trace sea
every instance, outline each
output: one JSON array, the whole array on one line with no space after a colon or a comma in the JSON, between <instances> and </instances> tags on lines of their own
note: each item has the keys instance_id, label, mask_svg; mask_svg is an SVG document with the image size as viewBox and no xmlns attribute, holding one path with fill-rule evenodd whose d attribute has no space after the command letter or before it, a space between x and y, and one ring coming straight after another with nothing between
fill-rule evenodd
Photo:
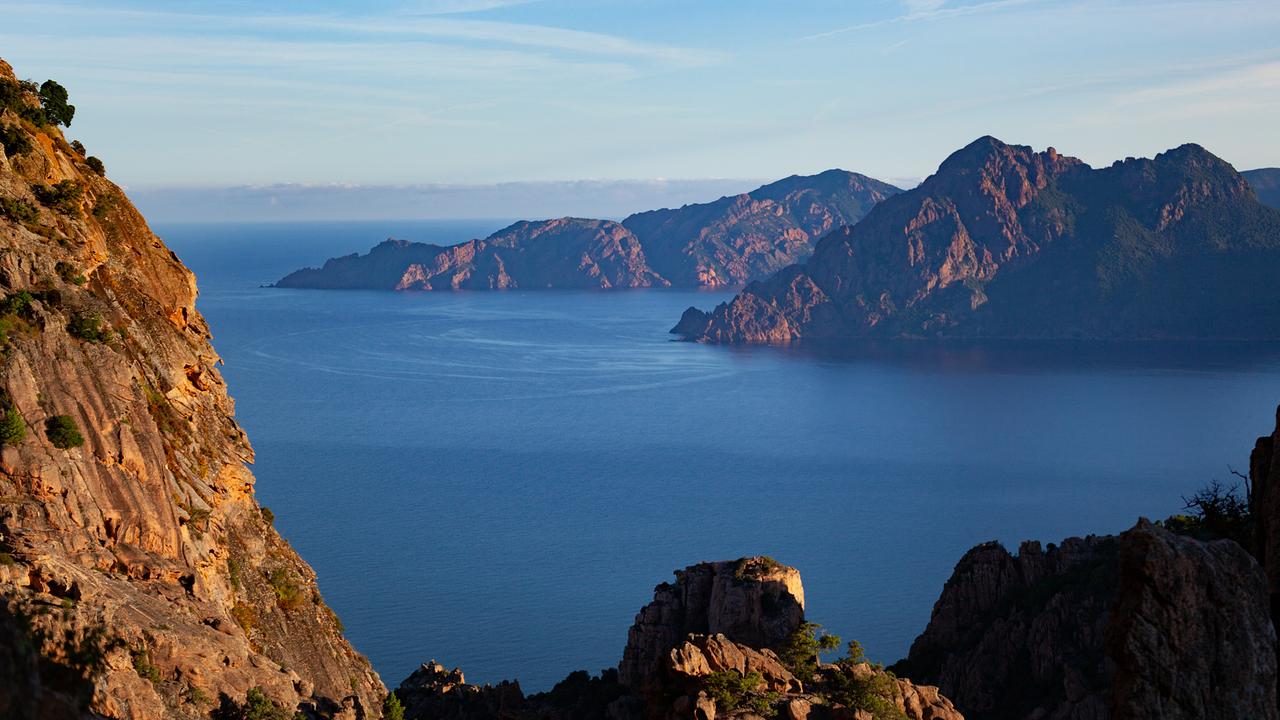
<instances>
[{"instance_id":1,"label":"sea","mask_svg":"<svg viewBox=\"0 0 1280 720\"><path fill-rule=\"evenodd\" d=\"M267 285L292 270L367 248L388 237L446 244L484 236L505 221L161 224L155 229L199 277L199 308L209 321L238 415L256 450L257 493L282 533L316 570L323 595L343 619L348 637L392 687L426 660L462 668L471 683L517 678L526 691L546 690L570 672L616 666L635 615L674 570L699 562L765 554L801 570L809 618L889 664L905 655L958 559L973 545L994 540L1015 551L1021 541L1121 532L1139 520L1179 513L1187 497L1211 480L1235 481L1230 469L1244 471L1256 436L1271 431L1280 397L1280 347L1266 344L897 341L800 348L710 346L675 341L667 332L687 306L713 307L732 293L660 290L415 293L273 289Z\"/></svg>"}]
</instances>

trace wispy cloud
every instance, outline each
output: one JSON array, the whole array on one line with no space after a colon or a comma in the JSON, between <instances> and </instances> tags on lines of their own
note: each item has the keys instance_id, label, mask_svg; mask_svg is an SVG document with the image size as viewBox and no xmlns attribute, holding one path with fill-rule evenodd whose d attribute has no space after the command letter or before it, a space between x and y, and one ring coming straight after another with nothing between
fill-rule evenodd
<instances>
[{"instance_id":1,"label":"wispy cloud","mask_svg":"<svg viewBox=\"0 0 1280 720\"><path fill-rule=\"evenodd\" d=\"M1261 99L1280 89L1280 61L1268 61L1234 68L1205 77L1181 80L1120 95L1115 98L1115 104L1123 106L1199 98L1243 91L1258 95Z\"/></svg>"},{"instance_id":2,"label":"wispy cloud","mask_svg":"<svg viewBox=\"0 0 1280 720\"><path fill-rule=\"evenodd\" d=\"M389 14L214 14L110 8L71 4L16 5L6 8L9 13L20 11L44 18L53 13L71 16L82 21L88 17L131 22L152 21L161 34L206 34L213 30L256 32L267 34L304 31L328 33L341 38L363 36L380 39L427 39L482 42L504 45L683 64L704 64L723 60L721 53L656 43L646 43L615 35L543 25L472 19L433 17L444 14L457 14L521 4L513 0L441 0L425 4L421 10L405 14L405 9Z\"/></svg>"},{"instance_id":3,"label":"wispy cloud","mask_svg":"<svg viewBox=\"0 0 1280 720\"><path fill-rule=\"evenodd\" d=\"M904 0L903 4L907 11L903 14L879 20L861 23L805 36L801 40L814 40L842 34L892 25L926 21L931 21L997 11L1017 6L1040 2L1043 0L992 0L971 5L947 7L946 1L930 0Z\"/></svg>"},{"instance_id":4,"label":"wispy cloud","mask_svg":"<svg viewBox=\"0 0 1280 720\"><path fill-rule=\"evenodd\" d=\"M402 8L398 11L405 14L459 14L483 12L521 5L529 4L539 0L419 0Z\"/></svg>"}]
</instances>

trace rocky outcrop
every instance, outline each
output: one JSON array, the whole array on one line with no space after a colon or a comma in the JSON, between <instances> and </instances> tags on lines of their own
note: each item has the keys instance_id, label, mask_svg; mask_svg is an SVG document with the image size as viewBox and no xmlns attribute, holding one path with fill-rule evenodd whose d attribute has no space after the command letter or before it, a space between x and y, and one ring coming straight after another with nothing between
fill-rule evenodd
<instances>
[{"instance_id":1,"label":"rocky outcrop","mask_svg":"<svg viewBox=\"0 0 1280 720\"><path fill-rule=\"evenodd\" d=\"M1206 543L1170 533L1144 521L1120 536L1119 587L1106 632L1106 652L1115 669L1108 699L1113 720L1221 720L1277 717L1276 635L1270 616L1263 571L1245 549L1230 539Z\"/></svg>"},{"instance_id":2,"label":"rocky outcrop","mask_svg":"<svg viewBox=\"0 0 1280 720\"><path fill-rule=\"evenodd\" d=\"M847 659L837 664L806 667L807 679L798 676L779 653L804 625L804 595L798 571L763 556L728 562L701 563L676 572L676 582L656 587L654 601L641 611L631 629L620 670L605 670L597 678L578 671L547 693L524 697L514 681L492 686L467 685L460 670L447 671L438 663L425 664L396 690L409 720L670 720L777 717L792 720L872 720L872 709L891 710L910 720L963 720L962 716L936 687L918 685L887 673L882 667Z\"/></svg>"},{"instance_id":3,"label":"rocky outcrop","mask_svg":"<svg viewBox=\"0 0 1280 720\"><path fill-rule=\"evenodd\" d=\"M766 557L753 557L730 562L701 563L676 572L676 581L656 586L653 601L641 610L631 628L619 667L620 681L627 686L643 692L658 676L671 651L682 644L688 635L722 635L729 640L755 648L777 649L799 628L804 619L804 594L798 571Z\"/></svg>"},{"instance_id":4,"label":"rocky outcrop","mask_svg":"<svg viewBox=\"0 0 1280 720\"><path fill-rule=\"evenodd\" d=\"M813 176L792 176L741 195L722 198L714 202L638 213L627 217L622 223L638 237L652 266L677 287L711 287L740 286L753 279L764 277L788 265L807 259L818 239L835 228L856 223L876 204L902 191L896 187L860 174L839 170L829 170Z\"/></svg>"},{"instance_id":5,"label":"rocky outcrop","mask_svg":"<svg viewBox=\"0 0 1280 720\"><path fill-rule=\"evenodd\" d=\"M620 222L573 218L517 223L483 239L447 246L389 240L373 248L367 255L352 255L331 259L321 268L300 269L275 283L279 288L430 290L568 288L606 289L675 286L684 287L716 287L742 284L809 257L817 238L833 228L858 221L872 206L900 190L877 180L839 169L812 176L793 176L748 193L712 202L635 214Z\"/></svg>"},{"instance_id":6,"label":"rocky outcrop","mask_svg":"<svg viewBox=\"0 0 1280 720\"><path fill-rule=\"evenodd\" d=\"M1280 287L1267 276L1280 260L1280 212L1264 205L1234 168L1197 145L1185 145L1148 159L1129 159L1098 171L1051 148L1042 153L985 136L953 154L921 186L884 200L855 226L841 228L820 239L810 260L747 286L735 299L708 312L687 311L673 331L700 342L781 343L809 339L904 336L1104 338L1280 338Z\"/></svg>"},{"instance_id":7,"label":"rocky outcrop","mask_svg":"<svg viewBox=\"0 0 1280 720\"><path fill-rule=\"evenodd\" d=\"M1240 174L1247 180L1261 202L1271 207L1280 209L1280 168L1262 168L1243 172Z\"/></svg>"},{"instance_id":8,"label":"rocky outcrop","mask_svg":"<svg viewBox=\"0 0 1280 720\"><path fill-rule=\"evenodd\" d=\"M0 636L22 638L17 652L0 652L0 707L6 717L67 717L92 713L113 718L204 718L223 696L240 703L253 686L289 711L348 718L374 715L385 691L369 664L343 639L339 621L319 596L314 574L273 528L254 498L249 442L236 422L206 323L195 308L195 278L149 229L126 196L53 126L37 123L38 100L0 62L0 84L9 103L0 112L4 149L0 156L0 432Z\"/></svg>"},{"instance_id":9,"label":"rocky outcrop","mask_svg":"<svg viewBox=\"0 0 1280 720\"><path fill-rule=\"evenodd\" d=\"M1276 637L1270 621L1262 571L1243 548L1229 540L1202 542L1143 521L1118 537L1071 539L1043 551L1036 543L1025 543L1016 557L993 543L974 548L961 560L935 606L931 622L896 669L918 681L935 684L964 714L985 718L1057 718L1066 719L1275 717Z\"/></svg>"},{"instance_id":10,"label":"rocky outcrop","mask_svg":"<svg viewBox=\"0 0 1280 720\"><path fill-rule=\"evenodd\" d=\"M1280 408L1277 408L1275 430L1269 435L1259 437L1251 454L1249 471L1250 483L1249 509L1255 532L1253 551L1264 570L1273 624L1280 628Z\"/></svg>"},{"instance_id":11,"label":"rocky outcrop","mask_svg":"<svg viewBox=\"0 0 1280 720\"><path fill-rule=\"evenodd\" d=\"M665 286L670 284L650 269L637 239L622 225L609 221L563 218L555 220L516 223L486 238L446 247L389 240L375 247L367 256L352 255L327 261L322 269L302 269L278 281L277 287L344 288L365 288L407 290L450 290L560 288L599 289Z\"/></svg>"}]
</instances>

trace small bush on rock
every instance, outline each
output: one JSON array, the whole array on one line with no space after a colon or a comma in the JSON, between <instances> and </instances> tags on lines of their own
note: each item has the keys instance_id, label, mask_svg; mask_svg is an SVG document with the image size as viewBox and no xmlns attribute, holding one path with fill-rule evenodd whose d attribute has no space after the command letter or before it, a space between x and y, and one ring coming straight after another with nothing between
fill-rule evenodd
<instances>
[{"instance_id":1,"label":"small bush on rock","mask_svg":"<svg viewBox=\"0 0 1280 720\"><path fill-rule=\"evenodd\" d=\"M102 327L102 320L101 315L76 313L68 323L67 328L68 333L74 337L83 341L103 343L109 339L110 333Z\"/></svg>"},{"instance_id":2,"label":"small bush on rock","mask_svg":"<svg viewBox=\"0 0 1280 720\"><path fill-rule=\"evenodd\" d=\"M383 709L383 720L404 720L404 709L402 704L395 692L390 692L387 696L384 702Z\"/></svg>"},{"instance_id":3,"label":"small bush on rock","mask_svg":"<svg viewBox=\"0 0 1280 720\"><path fill-rule=\"evenodd\" d=\"M715 701L717 712L727 712L744 707L764 716L771 716L773 707L780 700L780 694L776 692L761 692L757 690L765 682L759 672L753 672L743 675L732 669L713 673L706 677L704 686L708 696Z\"/></svg>"},{"instance_id":4,"label":"small bush on rock","mask_svg":"<svg viewBox=\"0 0 1280 720\"><path fill-rule=\"evenodd\" d=\"M244 703L237 703L224 693L220 705L209 715L214 720L292 720L294 716L290 711L271 701L265 694L260 687L252 687L246 694Z\"/></svg>"},{"instance_id":5,"label":"small bush on rock","mask_svg":"<svg viewBox=\"0 0 1280 720\"><path fill-rule=\"evenodd\" d=\"M49 418L46 422L45 427L46 437L56 447L62 449L68 449L84 445L84 439L72 417L65 415L58 415Z\"/></svg>"},{"instance_id":6,"label":"small bush on rock","mask_svg":"<svg viewBox=\"0 0 1280 720\"><path fill-rule=\"evenodd\" d=\"M7 445L17 445L25 438L27 430L26 424L20 413L14 407L9 407L0 414L0 446Z\"/></svg>"},{"instance_id":7,"label":"small bush on rock","mask_svg":"<svg viewBox=\"0 0 1280 720\"><path fill-rule=\"evenodd\" d=\"M839 647L841 640L838 636L825 633L817 623L805 622L791 635L780 653L784 665L797 677L806 682L810 680L818 668L821 652L834 650Z\"/></svg>"},{"instance_id":8,"label":"small bush on rock","mask_svg":"<svg viewBox=\"0 0 1280 720\"><path fill-rule=\"evenodd\" d=\"M44 205L64 214L75 215L79 213L79 203L83 195L83 188L75 181L63 180L53 185L37 185L32 188L37 199Z\"/></svg>"},{"instance_id":9,"label":"small bush on rock","mask_svg":"<svg viewBox=\"0 0 1280 720\"><path fill-rule=\"evenodd\" d=\"M95 156L90 156L86 158L86 163L90 169L100 176L105 176L105 166L102 160L101 160Z\"/></svg>"},{"instance_id":10,"label":"small bush on rock","mask_svg":"<svg viewBox=\"0 0 1280 720\"><path fill-rule=\"evenodd\" d=\"M39 217L39 210L32 204L20 199L8 198L0 198L0 214L18 223L35 223Z\"/></svg>"},{"instance_id":11,"label":"small bush on rock","mask_svg":"<svg viewBox=\"0 0 1280 720\"><path fill-rule=\"evenodd\" d=\"M0 125L0 146L3 146L6 156L12 157L30 152L32 147L27 135L20 127L7 125Z\"/></svg>"}]
</instances>

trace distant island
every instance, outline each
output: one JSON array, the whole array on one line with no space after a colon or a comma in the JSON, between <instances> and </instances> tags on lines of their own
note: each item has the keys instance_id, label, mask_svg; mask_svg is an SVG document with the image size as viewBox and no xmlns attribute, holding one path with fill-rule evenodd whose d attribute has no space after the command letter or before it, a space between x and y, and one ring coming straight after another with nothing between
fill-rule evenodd
<instances>
[{"instance_id":1,"label":"distant island","mask_svg":"<svg viewBox=\"0 0 1280 720\"><path fill-rule=\"evenodd\" d=\"M1240 173L1250 184L1261 202L1274 208L1280 208L1280 168L1261 168Z\"/></svg>"},{"instance_id":2,"label":"distant island","mask_svg":"<svg viewBox=\"0 0 1280 720\"><path fill-rule=\"evenodd\" d=\"M518 222L483 239L445 246L388 239L365 254L330 259L321 267L298 270L276 282L275 287L326 289L452 290L560 288L597 289L660 287L735 287L808 258L818 238L834 229L857 222L877 203L902 191L897 187L851 171L829 170L813 176L792 176L741 195L724 197L713 202L633 214L621 222L575 218Z\"/></svg>"},{"instance_id":3,"label":"distant island","mask_svg":"<svg viewBox=\"0 0 1280 720\"><path fill-rule=\"evenodd\" d=\"M1196 144L1187 144L1148 159L1127 159L1097 170L1075 158L983 137L951 155L920 186L885 200L854 226L839 228L820 240L811 258L747 286L737 297L707 313L690 307L672 331L695 341L722 343L787 343L800 340L869 337L1173 338L1280 338L1280 285L1274 278L1280 263L1280 211L1260 200L1273 197L1275 171L1255 171L1256 190L1232 166Z\"/></svg>"}]
</instances>

